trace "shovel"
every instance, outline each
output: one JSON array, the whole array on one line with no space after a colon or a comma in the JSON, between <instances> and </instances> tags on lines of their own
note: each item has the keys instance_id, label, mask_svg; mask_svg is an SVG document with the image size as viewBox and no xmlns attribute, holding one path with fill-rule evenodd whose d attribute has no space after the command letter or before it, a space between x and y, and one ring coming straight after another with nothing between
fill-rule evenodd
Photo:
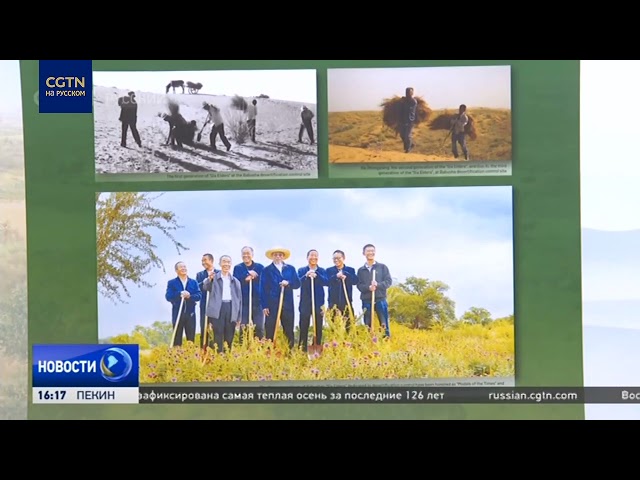
<instances>
[{"instance_id":1,"label":"shovel","mask_svg":"<svg viewBox=\"0 0 640 480\"><path fill-rule=\"evenodd\" d=\"M372 291L371 308L370 320L371 324L371 332L375 334L374 320L376 311L375 306L375 290ZM376 281L375 280L375 271L372 267L372 282Z\"/></svg>"},{"instance_id":2,"label":"shovel","mask_svg":"<svg viewBox=\"0 0 640 480\"><path fill-rule=\"evenodd\" d=\"M201 130L200 131L197 136L197 141L200 142L202 137L202 133L204 129L208 123L209 122L205 122Z\"/></svg>"},{"instance_id":3,"label":"shovel","mask_svg":"<svg viewBox=\"0 0 640 480\"><path fill-rule=\"evenodd\" d=\"M313 344L308 347L308 353L309 357L315 356L316 352L319 356L322 352L323 346L317 344L316 327L317 317L316 319L315 296L314 279L315 278L311 277L311 289L312 317L313 339Z\"/></svg>"},{"instance_id":4,"label":"shovel","mask_svg":"<svg viewBox=\"0 0 640 480\"><path fill-rule=\"evenodd\" d=\"M347 306L348 307L352 325L355 325L355 319L353 310L351 305L349 299L348 293L346 287L346 282L344 278L342 280L344 295L345 293L345 298Z\"/></svg>"},{"instance_id":5,"label":"shovel","mask_svg":"<svg viewBox=\"0 0 640 480\"><path fill-rule=\"evenodd\" d=\"M201 334L203 338L203 357L202 362L203 366L206 363L208 351L207 350L207 335L209 328L208 316L205 315L204 328ZM208 308L210 295L210 291L207 291L206 302L206 309Z\"/></svg>"},{"instance_id":6,"label":"shovel","mask_svg":"<svg viewBox=\"0 0 640 480\"><path fill-rule=\"evenodd\" d=\"M281 286L281 290L280 294L278 310L276 320L275 330L274 333L273 341L274 349L276 346L276 341L280 324L281 315L283 306L284 294L284 286Z\"/></svg>"},{"instance_id":7,"label":"shovel","mask_svg":"<svg viewBox=\"0 0 640 480\"><path fill-rule=\"evenodd\" d=\"M175 341L177 333L178 326L181 319L182 312L184 304L185 299L182 297L176 320L176 321L172 334L171 341L169 345L169 348L173 348L174 346Z\"/></svg>"}]
</instances>

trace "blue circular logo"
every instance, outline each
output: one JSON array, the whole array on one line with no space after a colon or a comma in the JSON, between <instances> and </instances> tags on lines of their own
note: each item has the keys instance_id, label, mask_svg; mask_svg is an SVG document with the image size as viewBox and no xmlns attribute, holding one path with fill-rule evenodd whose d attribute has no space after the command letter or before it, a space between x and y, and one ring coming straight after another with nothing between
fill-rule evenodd
<instances>
[{"instance_id":1,"label":"blue circular logo","mask_svg":"<svg viewBox=\"0 0 640 480\"><path fill-rule=\"evenodd\" d=\"M124 350L120 348L108 348L102 357L100 365L102 375L107 381L114 382L119 382L123 380L128 376L132 369L133 363L129 354Z\"/></svg>"}]
</instances>

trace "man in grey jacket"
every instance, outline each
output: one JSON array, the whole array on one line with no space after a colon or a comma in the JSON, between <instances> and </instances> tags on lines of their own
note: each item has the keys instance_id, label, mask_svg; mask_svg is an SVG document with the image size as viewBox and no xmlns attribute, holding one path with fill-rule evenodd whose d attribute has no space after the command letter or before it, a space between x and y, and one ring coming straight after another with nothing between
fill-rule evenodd
<instances>
[{"instance_id":1,"label":"man in grey jacket","mask_svg":"<svg viewBox=\"0 0 640 480\"><path fill-rule=\"evenodd\" d=\"M222 255L219 260L221 271L217 272L211 272L202 284L203 290L210 292L209 304L206 311L209 323L213 328L213 342L220 353L224 352L224 343L231 351L236 328L241 323L242 301L241 283L231 274L232 260L229 255Z\"/></svg>"}]
</instances>

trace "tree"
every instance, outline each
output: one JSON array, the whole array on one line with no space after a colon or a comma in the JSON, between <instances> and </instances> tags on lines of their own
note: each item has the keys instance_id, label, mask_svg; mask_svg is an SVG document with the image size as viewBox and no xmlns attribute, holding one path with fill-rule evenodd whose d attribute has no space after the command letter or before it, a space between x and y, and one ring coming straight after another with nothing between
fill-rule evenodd
<instances>
[{"instance_id":1,"label":"tree","mask_svg":"<svg viewBox=\"0 0 640 480\"><path fill-rule=\"evenodd\" d=\"M153 199L147 193L119 192L96 196L97 208L97 242L98 280L101 293L110 300L124 303L122 291L127 297L131 296L125 282L130 282L139 287L153 287L143 277L154 267L164 269L164 263L155 253L156 246L153 242L150 230L154 228L171 240L178 253L189 249L176 240L172 232L182 227L178 224L175 213L158 209L150 205Z\"/></svg>"},{"instance_id":2,"label":"tree","mask_svg":"<svg viewBox=\"0 0 640 480\"><path fill-rule=\"evenodd\" d=\"M492 320L491 313L487 310L483 308L477 307L472 307L463 314L460 320L461 322L474 325L485 325L489 324Z\"/></svg>"},{"instance_id":3,"label":"tree","mask_svg":"<svg viewBox=\"0 0 640 480\"><path fill-rule=\"evenodd\" d=\"M405 323L416 329L428 329L437 324L444 326L449 325L455 321L455 302L446 295L450 287L443 282L414 277L408 277L405 282L391 287L388 291L388 299L390 316L400 323Z\"/></svg>"}]
</instances>

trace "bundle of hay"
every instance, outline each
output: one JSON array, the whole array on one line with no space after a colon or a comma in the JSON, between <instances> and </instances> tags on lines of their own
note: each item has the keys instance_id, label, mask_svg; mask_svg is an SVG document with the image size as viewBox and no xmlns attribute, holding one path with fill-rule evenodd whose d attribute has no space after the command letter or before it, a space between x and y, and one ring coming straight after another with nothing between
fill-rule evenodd
<instances>
[{"instance_id":1,"label":"bundle of hay","mask_svg":"<svg viewBox=\"0 0 640 480\"><path fill-rule=\"evenodd\" d=\"M445 112L436 117L430 124L430 130L450 130L453 120L457 117L457 113L450 113L445 111ZM468 137L472 140L477 140L477 131L474 119L471 115L467 114L468 120L469 120L465 128L465 132Z\"/></svg>"},{"instance_id":2,"label":"bundle of hay","mask_svg":"<svg viewBox=\"0 0 640 480\"><path fill-rule=\"evenodd\" d=\"M396 96L389 99L386 99L381 103L383 119L383 124L400 134L402 123L404 97ZM426 102L422 97L414 97L417 101L415 126L425 122L430 118L432 111Z\"/></svg>"},{"instance_id":3,"label":"bundle of hay","mask_svg":"<svg viewBox=\"0 0 640 480\"><path fill-rule=\"evenodd\" d=\"M243 111L241 112L246 112L248 107L248 104L246 100L242 97L238 95L235 95L232 99L231 103L231 107L236 110Z\"/></svg>"}]
</instances>

